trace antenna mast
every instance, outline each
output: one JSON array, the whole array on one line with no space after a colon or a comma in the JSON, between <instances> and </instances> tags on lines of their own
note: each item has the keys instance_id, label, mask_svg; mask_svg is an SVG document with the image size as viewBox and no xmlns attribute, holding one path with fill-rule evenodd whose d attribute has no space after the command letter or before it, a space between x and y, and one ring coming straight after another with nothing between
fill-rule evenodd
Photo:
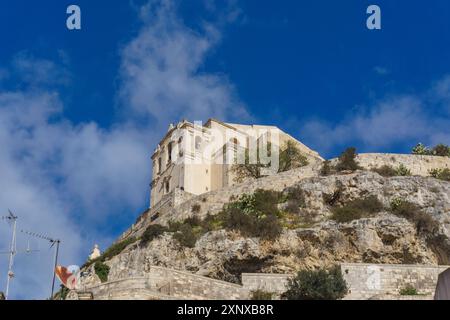
<instances>
[{"instance_id":1,"label":"antenna mast","mask_svg":"<svg viewBox=\"0 0 450 320\"><path fill-rule=\"evenodd\" d=\"M2 220L7 220L12 223L13 227L12 237L11 240L9 252L7 252L9 255L8 270L6 287L5 296L5 300L8 300L10 282L14 276L14 273L12 269L13 267L14 262L14 258L17 252L16 251L16 229L17 221L18 217L13 214L9 209L9 215L7 216L1 217Z\"/></svg>"},{"instance_id":2,"label":"antenna mast","mask_svg":"<svg viewBox=\"0 0 450 320\"><path fill-rule=\"evenodd\" d=\"M24 230L20 230L21 232L33 237L43 239L49 241L51 244L50 248L54 246L56 243L56 250L54 260L54 267L52 272L53 274L52 282L51 293L50 299L53 300L55 281L55 276L56 276L55 272L58 260L59 250L60 245L61 241L60 239L54 239L48 236Z\"/></svg>"}]
</instances>

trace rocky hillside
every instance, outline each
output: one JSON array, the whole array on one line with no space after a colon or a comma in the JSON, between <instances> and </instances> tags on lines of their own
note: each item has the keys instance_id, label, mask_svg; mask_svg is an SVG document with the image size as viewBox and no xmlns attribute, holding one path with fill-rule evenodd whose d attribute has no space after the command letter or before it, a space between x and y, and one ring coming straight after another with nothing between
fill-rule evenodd
<instances>
[{"instance_id":1,"label":"rocky hillside","mask_svg":"<svg viewBox=\"0 0 450 320\"><path fill-rule=\"evenodd\" d=\"M248 195L229 199L230 205L223 203L224 210L211 216L205 203L191 209L190 215L198 218L168 224L162 227L153 227L140 239L129 239L127 246L103 259L105 264L109 266L108 280L144 275L152 264L187 271L214 278L238 283L242 272L292 273L298 269L332 265L337 262L352 262L410 264L450 264L450 183L430 177L409 176L385 177L371 171L357 171L353 173L298 179L285 187L282 192L266 192L252 198ZM94 271L94 263L87 267L91 272L82 281L90 285L100 281ZM252 224L262 224L258 232L251 228ZM256 215L249 220L248 215Z\"/></svg>"}]
</instances>

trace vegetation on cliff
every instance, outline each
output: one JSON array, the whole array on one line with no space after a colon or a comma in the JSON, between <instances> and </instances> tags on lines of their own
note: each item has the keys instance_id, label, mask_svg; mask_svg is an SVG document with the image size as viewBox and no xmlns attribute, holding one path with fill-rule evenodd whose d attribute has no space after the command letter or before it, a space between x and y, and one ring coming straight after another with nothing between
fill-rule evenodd
<instances>
[{"instance_id":1,"label":"vegetation on cliff","mask_svg":"<svg viewBox=\"0 0 450 320\"><path fill-rule=\"evenodd\" d=\"M450 146L441 143L431 148L425 147L422 143L418 143L412 150L412 154L421 155L443 156L450 157Z\"/></svg>"},{"instance_id":2,"label":"vegetation on cliff","mask_svg":"<svg viewBox=\"0 0 450 320\"><path fill-rule=\"evenodd\" d=\"M336 300L341 299L348 293L348 287L343 277L339 266L335 266L328 269L321 268L314 270L302 270L298 272L296 276L288 281L287 291L281 296L288 300Z\"/></svg>"}]
</instances>

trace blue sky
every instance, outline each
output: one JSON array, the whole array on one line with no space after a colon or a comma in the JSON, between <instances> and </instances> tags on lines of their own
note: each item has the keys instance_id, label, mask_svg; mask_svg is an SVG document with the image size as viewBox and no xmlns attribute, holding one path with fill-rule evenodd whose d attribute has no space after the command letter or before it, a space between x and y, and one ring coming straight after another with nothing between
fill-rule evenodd
<instances>
[{"instance_id":1,"label":"blue sky","mask_svg":"<svg viewBox=\"0 0 450 320\"><path fill-rule=\"evenodd\" d=\"M362 152L407 152L419 141L427 144L450 143L450 4L447 0L423 1L250 1L178 1L174 0L86 1L17 0L0 5L0 144L0 213L11 207L21 217L23 226L64 238L62 262L66 264L81 264L96 241L104 248L126 228L148 204L148 185L150 178L150 155L157 140L163 135L169 122L175 122L184 117L194 120L205 120L211 116L236 122L275 124L327 157L337 156L346 146L354 145ZM29 258L18 258L14 298L44 297L47 293L51 251L40 253L36 269L43 274L37 278L23 275L29 272ZM65 28L66 9L69 4L79 4L82 14L82 30L70 31ZM371 31L366 28L366 8L371 4L379 4L382 14L382 30ZM2 230L0 247L6 247L7 239ZM5 259L0 258L0 272L5 273Z\"/></svg>"}]
</instances>

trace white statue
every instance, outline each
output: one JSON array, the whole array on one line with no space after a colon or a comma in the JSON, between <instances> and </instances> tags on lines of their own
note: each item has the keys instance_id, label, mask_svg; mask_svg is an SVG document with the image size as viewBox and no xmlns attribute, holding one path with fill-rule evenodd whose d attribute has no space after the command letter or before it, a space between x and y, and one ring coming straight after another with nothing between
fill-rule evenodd
<instances>
[{"instance_id":1,"label":"white statue","mask_svg":"<svg viewBox=\"0 0 450 320\"><path fill-rule=\"evenodd\" d=\"M97 244L95 244L93 249L92 250L91 254L89 256L89 260L93 260L99 257L100 257L101 253Z\"/></svg>"}]
</instances>

